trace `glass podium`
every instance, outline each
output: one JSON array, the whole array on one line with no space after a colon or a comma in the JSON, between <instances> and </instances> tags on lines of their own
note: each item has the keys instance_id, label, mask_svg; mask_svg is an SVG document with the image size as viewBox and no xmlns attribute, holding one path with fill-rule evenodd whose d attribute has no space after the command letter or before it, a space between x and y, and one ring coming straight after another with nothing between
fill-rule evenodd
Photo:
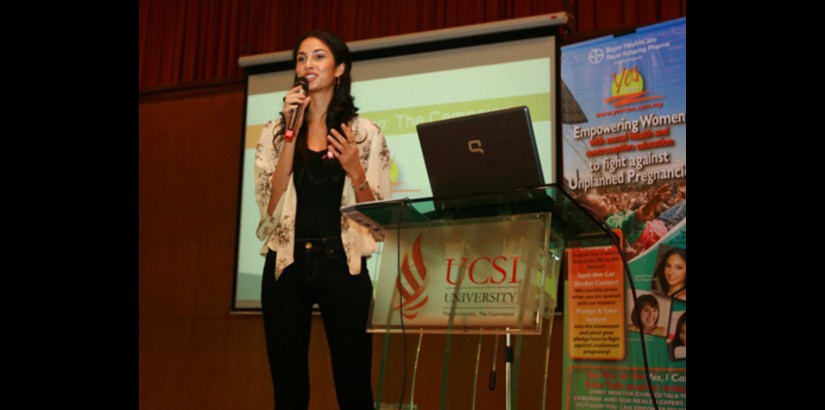
<instances>
[{"instance_id":1,"label":"glass podium","mask_svg":"<svg viewBox=\"0 0 825 410\"><path fill-rule=\"evenodd\" d=\"M556 184L537 187L451 198L396 199L364 203L342 208L342 213L383 239L373 273L374 302L368 323L368 332L384 334L376 391L376 409L396 408L415 409L421 401L435 404L432 396L415 398L416 383L428 383L425 392L440 391L437 408L475 408L477 400L503 400L506 409L546 407L553 319L564 249L574 243L578 246L611 244L609 231ZM504 397L494 391L497 368L505 371ZM482 363L491 376L478 378ZM418 336L415 346L407 341L409 335ZM417 378L419 363L426 377ZM531 381L519 389L519 379ZM430 360L420 361L421 355L430 355ZM408 358L415 361L413 366L407 366ZM431 334L425 343L423 334Z\"/></svg>"}]
</instances>

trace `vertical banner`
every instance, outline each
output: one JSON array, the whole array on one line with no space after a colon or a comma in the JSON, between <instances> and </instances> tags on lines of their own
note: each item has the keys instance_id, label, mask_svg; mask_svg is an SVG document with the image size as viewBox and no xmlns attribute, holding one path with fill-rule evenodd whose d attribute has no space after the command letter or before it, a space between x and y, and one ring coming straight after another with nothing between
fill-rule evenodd
<instances>
[{"instance_id":1,"label":"vertical banner","mask_svg":"<svg viewBox=\"0 0 825 410\"><path fill-rule=\"evenodd\" d=\"M643 334L654 392L659 409L686 409L686 99L685 94L686 18L675 20L642 28L631 34L600 38L562 48L563 187L569 194L604 220L610 228L620 231L622 249L629 261L630 277L625 276L618 252L611 246L568 248L563 360L564 372L562 409L652 409L645 375L641 344ZM637 291L635 297L630 290L631 279Z\"/></svg>"}]
</instances>

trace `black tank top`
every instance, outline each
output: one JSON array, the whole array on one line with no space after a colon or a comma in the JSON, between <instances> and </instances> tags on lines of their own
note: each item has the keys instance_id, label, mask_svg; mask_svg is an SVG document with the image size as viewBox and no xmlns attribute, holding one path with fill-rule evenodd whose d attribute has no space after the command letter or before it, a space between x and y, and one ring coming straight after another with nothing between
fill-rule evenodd
<instances>
[{"instance_id":1,"label":"black tank top","mask_svg":"<svg viewBox=\"0 0 825 410\"><path fill-rule=\"evenodd\" d=\"M341 230L341 219L340 206L345 174L340 166L333 166L337 160L325 158L327 151L315 152L307 149L305 158L300 149L295 152L294 165L293 169L297 195L296 226L295 239L305 239L325 237L340 236Z\"/></svg>"}]
</instances>

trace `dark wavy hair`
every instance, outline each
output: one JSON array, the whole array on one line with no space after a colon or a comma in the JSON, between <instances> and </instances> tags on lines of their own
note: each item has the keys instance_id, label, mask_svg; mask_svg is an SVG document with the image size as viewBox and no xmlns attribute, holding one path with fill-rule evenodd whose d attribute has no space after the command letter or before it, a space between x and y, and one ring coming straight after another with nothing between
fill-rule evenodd
<instances>
[{"instance_id":1,"label":"dark wavy hair","mask_svg":"<svg viewBox=\"0 0 825 410\"><path fill-rule=\"evenodd\" d=\"M638 322L637 316L640 316L641 311L645 305L649 305L653 308L660 312L656 322L658 325L658 321L661 315L661 313L658 301L655 296L649 294L645 294L637 297L635 304L631 313L631 323L638 328L642 330L642 326Z\"/></svg>"},{"instance_id":2,"label":"dark wavy hair","mask_svg":"<svg viewBox=\"0 0 825 410\"><path fill-rule=\"evenodd\" d=\"M354 98L351 94L352 79L351 74L352 62L350 50L344 41L334 33L324 30L313 30L304 34L299 38L294 46L292 54L293 66L297 66L297 55L301 44L308 38L316 38L324 43L330 50L333 56L335 68L344 63L344 72L340 77L340 82L334 88L333 96L327 109L326 125L328 132L334 129L344 135L340 125L344 123L348 124L357 115L358 109L354 102ZM344 173L338 161L324 161L323 180L343 178ZM304 115L304 124L301 128L296 141L298 145L300 154L305 163L308 156L308 149L307 141L308 127L305 122L308 116ZM282 126L274 138L282 137L286 128ZM296 176L296 183L303 179L301 170L294 169L299 172ZM285 118L281 112L282 125ZM297 80L297 73L292 81ZM274 140L272 145L277 146Z\"/></svg>"},{"instance_id":3,"label":"dark wavy hair","mask_svg":"<svg viewBox=\"0 0 825 410\"><path fill-rule=\"evenodd\" d=\"M350 51L346 43L335 34L325 30L313 30L301 36L293 48L293 63L297 65L297 56L301 43L305 40L312 37L319 39L329 48L334 57L335 67L343 63L345 67L344 72L340 77L340 84L335 87L334 93L327 110L327 130L336 129L343 135L340 125L342 123L348 123L357 113L358 109L354 103L354 98L351 94L351 87L352 79L351 75L352 63Z\"/></svg>"},{"instance_id":4,"label":"dark wavy hair","mask_svg":"<svg viewBox=\"0 0 825 410\"><path fill-rule=\"evenodd\" d=\"M664 253L655 270L652 279L652 287L662 292L667 295L670 289L670 286L665 276L664 271L668 258L674 254L678 254L686 263L686 250L681 248L672 248ZM686 277L685 280L685 284L682 290L686 290Z\"/></svg>"},{"instance_id":5,"label":"dark wavy hair","mask_svg":"<svg viewBox=\"0 0 825 410\"><path fill-rule=\"evenodd\" d=\"M686 312L684 312L679 318L677 322L676 327L674 339L670 342L671 351L675 350L675 348L681 346L685 346L682 340L679 336L680 331L682 326L686 323Z\"/></svg>"}]
</instances>

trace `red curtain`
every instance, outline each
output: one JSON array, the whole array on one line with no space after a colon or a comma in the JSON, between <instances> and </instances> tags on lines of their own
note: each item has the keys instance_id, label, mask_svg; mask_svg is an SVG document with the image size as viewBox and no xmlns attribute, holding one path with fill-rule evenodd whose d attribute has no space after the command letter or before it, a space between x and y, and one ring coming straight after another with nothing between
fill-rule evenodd
<instances>
[{"instance_id":1,"label":"red curtain","mask_svg":"<svg viewBox=\"0 0 825 410\"><path fill-rule=\"evenodd\" d=\"M304 0L298 1L276 0L139 0L139 85L141 90L191 83L237 78L243 74L237 60L242 56L290 49L297 37L312 28L323 28L333 31L346 41L352 41L566 11L574 16L572 39L580 40L617 30L686 16L686 0L373 0Z\"/></svg>"}]
</instances>

